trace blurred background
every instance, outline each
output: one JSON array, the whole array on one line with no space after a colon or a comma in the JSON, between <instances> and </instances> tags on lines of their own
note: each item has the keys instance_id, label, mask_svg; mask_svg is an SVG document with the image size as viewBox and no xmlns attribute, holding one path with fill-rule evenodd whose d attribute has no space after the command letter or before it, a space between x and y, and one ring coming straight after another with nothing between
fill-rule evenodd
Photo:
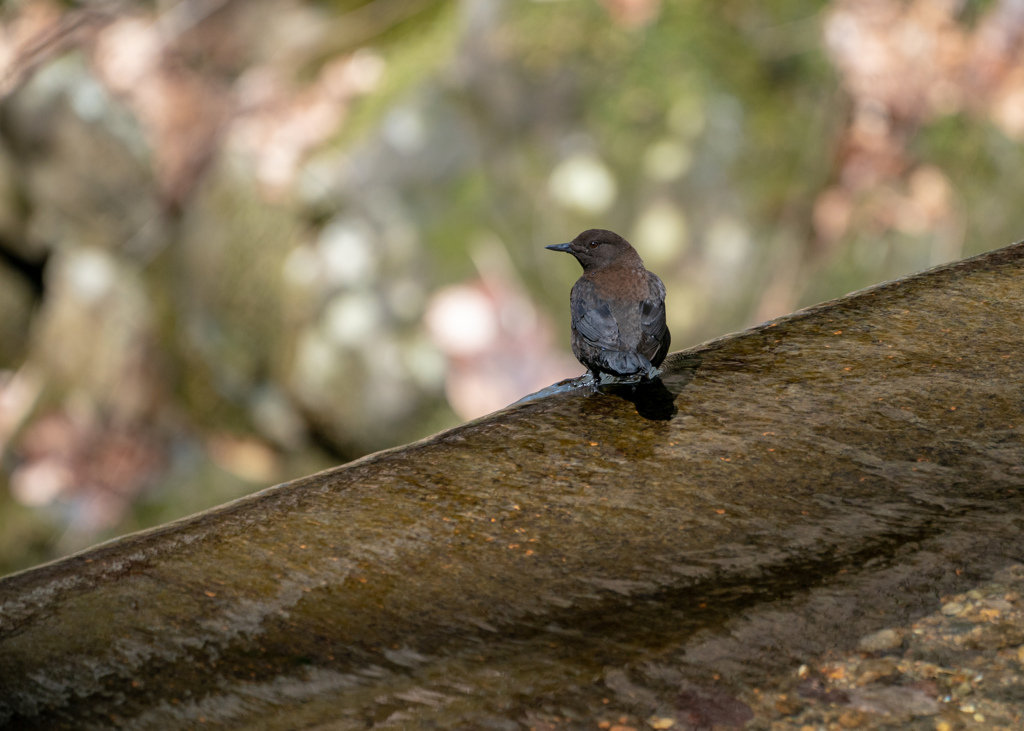
<instances>
[{"instance_id":1,"label":"blurred background","mask_svg":"<svg viewBox=\"0 0 1024 731\"><path fill-rule=\"evenodd\" d=\"M573 259L543 250L593 226L613 229L628 237L666 284L674 350L876 283L1024 238L1024 0L784 0L770 4L737 0L153 0L149 2L6 0L0 6L0 575L461 423L584 370L569 353L568 292L580 269Z\"/></svg>"}]
</instances>

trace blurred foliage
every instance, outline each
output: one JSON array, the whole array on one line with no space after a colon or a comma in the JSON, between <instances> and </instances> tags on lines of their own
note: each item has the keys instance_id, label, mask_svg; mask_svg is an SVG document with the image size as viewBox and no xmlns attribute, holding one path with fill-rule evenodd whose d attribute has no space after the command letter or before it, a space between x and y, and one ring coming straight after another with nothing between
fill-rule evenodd
<instances>
[{"instance_id":1,"label":"blurred foliage","mask_svg":"<svg viewBox=\"0 0 1024 731\"><path fill-rule=\"evenodd\" d=\"M629 238L668 286L669 321L676 349L869 285L1021 238L1024 118L1024 21L1013 2L797 0L773 3L624 0L537 2L402 0L311 2L192 0L179 3L108 2L85 5L19 0L0 8L0 453L0 572L28 566L108 537L176 518L271 484L440 430L581 371L568 352L567 292L579 271L541 248L591 227L612 228Z\"/></svg>"}]
</instances>

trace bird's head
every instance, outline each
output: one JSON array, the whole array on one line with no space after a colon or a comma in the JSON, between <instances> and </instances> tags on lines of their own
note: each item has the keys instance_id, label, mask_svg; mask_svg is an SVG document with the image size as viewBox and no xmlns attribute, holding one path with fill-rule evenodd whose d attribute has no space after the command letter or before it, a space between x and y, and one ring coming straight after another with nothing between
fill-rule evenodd
<instances>
[{"instance_id":1,"label":"bird's head","mask_svg":"<svg viewBox=\"0 0 1024 731\"><path fill-rule=\"evenodd\" d=\"M643 267L643 262L633 247L622 237L611 231L600 229L590 229L581 233L568 243L547 246L548 249L572 254L579 262L586 273L612 266Z\"/></svg>"}]
</instances>

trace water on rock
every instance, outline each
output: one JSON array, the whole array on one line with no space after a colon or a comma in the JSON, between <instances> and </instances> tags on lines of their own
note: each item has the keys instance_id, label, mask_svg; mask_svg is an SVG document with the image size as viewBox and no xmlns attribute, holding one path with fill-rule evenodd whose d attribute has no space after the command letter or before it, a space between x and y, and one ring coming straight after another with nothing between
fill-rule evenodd
<instances>
[{"instance_id":1,"label":"water on rock","mask_svg":"<svg viewBox=\"0 0 1024 731\"><path fill-rule=\"evenodd\" d=\"M561 385L549 393L423 441L270 489L211 511L0 580L0 719L14 728L331 728L460 728L593 727L594 719L635 718L659 727L741 726L751 718L755 689L823 652L856 650L859 638L937 610L938 596L962 590L1023 557L1024 411L1020 339L1024 318L1024 245L1015 246L879 287L669 356L661 380L649 384Z\"/></svg>"}]
</instances>

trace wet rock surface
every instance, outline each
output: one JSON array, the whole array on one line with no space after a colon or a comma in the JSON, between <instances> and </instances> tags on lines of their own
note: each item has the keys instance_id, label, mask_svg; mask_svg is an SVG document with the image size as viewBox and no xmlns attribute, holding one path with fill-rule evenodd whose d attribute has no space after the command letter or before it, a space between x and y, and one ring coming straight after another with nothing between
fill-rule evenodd
<instances>
[{"instance_id":1,"label":"wet rock surface","mask_svg":"<svg viewBox=\"0 0 1024 731\"><path fill-rule=\"evenodd\" d=\"M1014 565L998 573L995 580L952 597L944 597L941 607L905 628L882 631L906 635L906 646L889 648L877 654L864 652L819 659L803 665L771 689L757 689L751 704L759 723L753 726L781 731L827 728L893 728L950 731L957 729L1019 729L1024 722L1024 565Z\"/></svg>"},{"instance_id":2,"label":"wet rock surface","mask_svg":"<svg viewBox=\"0 0 1024 731\"><path fill-rule=\"evenodd\" d=\"M374 728L740 728L792 723L864 728L896 711L919 723L1012 723L1002 709L977 703L982 722L960 708L978 685L967 672L978 657L1010 678L1019 665L1012 566L1023 560L1024 407L1018 390L1024 371L1019 345L1024 315L1024 246L1018 245L867 291L670 356L656 385L564 388L409 446L381 453L0 581L0 718L13 728ZM1012 708L1014 681L1006 682L990 699Z\"/></svg>"}]
</instances>

